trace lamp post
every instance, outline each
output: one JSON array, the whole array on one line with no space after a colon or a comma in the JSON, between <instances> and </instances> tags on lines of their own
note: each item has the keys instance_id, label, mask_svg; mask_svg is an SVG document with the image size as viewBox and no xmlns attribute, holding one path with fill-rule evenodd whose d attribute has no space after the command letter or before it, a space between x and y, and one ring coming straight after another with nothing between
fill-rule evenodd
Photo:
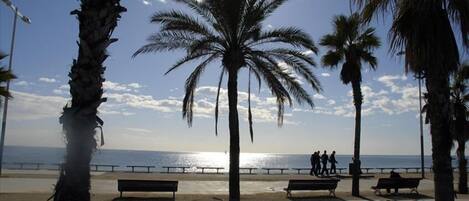
<instances>
[{"instance_id":1,"label":"lamp post","mask_svg":"<svg viewBox=\"0 0 469 201\"><path fill-rule=\"evenodd\" d=\"M421 89L422 81L424 77L422 74L422 71L419 67L418 72L415 76L415 77L418 81L419 101L419 112L420 140L420 147L421 155L420 153L421 171L421 178L424 179L425 177L424 157L424 145L423 128L423 124L422 105L422 96ZM405 55L405 52L403 51L396 53L397 56Z\"/></svg>"},{"instance_id":2,"label":"lamp post","mask_svg":"<svg viewBox=\"0 0 469 201\"><path fill-rule=\"evenodd\" d=\"M3 3L13 11L14 15L13 26L11 43L10 50L8 70L11 71L12 67L13 55L14 46L16 30L17 19L19 16L21 20L26 23L30 25L31 21L28 17L23 15L19 12L17 7L12 4L11 0L2 0ZM0 142L0 177L2 173L3 152L5 141L6 121L7 117L8 105L8 98L5 98L3 108L3 113L2 124ZM10 82L11 81L7 80L6 89L8 92L10 86Z\"/></svg>"}]
</instances>

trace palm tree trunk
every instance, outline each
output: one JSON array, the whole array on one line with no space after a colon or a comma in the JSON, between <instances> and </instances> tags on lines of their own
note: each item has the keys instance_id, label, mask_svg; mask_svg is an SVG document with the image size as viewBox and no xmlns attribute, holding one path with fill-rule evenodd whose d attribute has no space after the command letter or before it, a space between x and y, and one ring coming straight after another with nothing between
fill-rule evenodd
<instances>
[{"instance_id":1,"label":"palm tree trunk","mask_svg":"<svg viewBox=\"0 0 469 201\"><path fill-rule=\"evenodd\" d=\"M451 151L452 139L450 132L449 103L449 86L448 73L444 71L447 69L442 67L443 68L428 68L430 69L426 76L426 83L428 94L429 114L431 126L432 146L432 157L434 177L435 201L454 201L454 195L453 176L450 151Z\"/></svg>"},{"instance_id":2,"label":"palm tree trunk","mask_svg":"<svg viewBox=\"0 0 469 201\"><path fill-rule=\"evenodd\" d=\"M121 7L118 0L81 0L81 10L75 10L70 13L76 15L79 21L79 50L78 59L74 60L69 75L70 79L69 84L72 98L71 105L65 107L61 119L66 139L66 154L65 161L55 188L55 192L53 196L55 201L90 201L90 163L92 154L96 147L95 130L98 125L97 110L100 104L107 100L102 97L103 91L102 87L104 80L103 76L105 68L102 64L107 57L106 49L109 45L118 40L110 38L120 16L120 13L125 11L125 8Z\"/></svg>"},{"instance_id":3,"label":"palm tree trunk","mask_svg":"<svg viewBox=\"0 0 469 201\"><path fill-rule=\"evenodd\" d=\"M230 157L229 180L229 201L239 201L240 197L239 160L240 153L239 138L239 123L237 105L237 98L238 94L237 89L237 72L238 71L234 70L229 71L228 86L229 117L230 143Z\"/></svg>"},{"instance_id":4,"label":"palm tree trunk","mask_svg":"<svg viewBox=\"0 0 469 201\"><path fill-rule=\"evenodd\" d=\"M466 194L468 193L467 176L467 171L466 167L467 165L467 161L465 157L465 141L463 140L458 140L458 147L457 152L459 165L458 163L459 174L458 191L458 192L462 194Z\"/></svg>"},{"instance_id":5,"label":"palm tree trunk","mask_svg":"<svg viewBox=\"0 0 469 201\"><path fill-rule=\"evenodd\" d=\"M361 122L361 108L363 100L360 83L359 81L353 81L352 83L354 102L355 107L356 111L355 120L355 128L354 151L354 158L353 163L354 169L352 177L352 195L355 196L359 196L359 180L361 163L360 160L360 144Z\"/></svg>"}]
</instances>

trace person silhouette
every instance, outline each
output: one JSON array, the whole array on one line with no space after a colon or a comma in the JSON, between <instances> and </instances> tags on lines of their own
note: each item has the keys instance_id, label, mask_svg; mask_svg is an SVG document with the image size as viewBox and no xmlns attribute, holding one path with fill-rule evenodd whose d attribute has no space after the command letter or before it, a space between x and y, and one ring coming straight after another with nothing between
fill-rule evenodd
<instances>
[{"instance_id":1,"label":"person silhouette","mask_svg":"<svg viewBox=\"0 0 469 201\"><path fill-rule=\"evenodd\" d=\"M317 177L320 173L321 169L320 154L320 151L316 151L318 152L315 152L315 162L316 166L315 170L315 174Z\"/></svg>"},{"instance_id":2,"label":"person silhouette","mask_svg":"<svg viewBox=\"0 0 469 201\"><path fill-rule=\"evenodd\" d=\"M391 170L390 174L390 178L394 179L398 179L402 177L400 175L399 173L394 171L395 170ZM398 192L398 188L395 188L394 191L395 194L399 193ZM387 193L391 193L390 192L391 189L387 188L389 189L386 189Z\"/></svg>"},{"instance_id":3,"label":"person silhouette","mask_svg":"<svg viewBox=\"0 0 469 201\"><path fill-rule=\"evenodd\" d=\"M316 172L316 161L315 156L316 158L316 153L315 151L312 155L311 153L310 160L311 166L310 175L314 175Z\"/></svg>"},{"instance_id":4,"label":"person silhouette","mask_svg":"<svg viewBox=\"0 0 469 201\"><path fill-rule=\"evenodd\" d=\"M327 168L328 156L326 150L324 150L324 152L322 156L321 157L321 161L323 166L322 167L321 175L325 176L324 175L325 172L328 177L329 175L329 173Z\"/></svg>"},{"instance_id":5,"label":"person silhouette","mask_svg":"<svg viewBox=\"0 0 469 201\"><path fill-rule=\"evenodd\" d=\"M338 163L336 159L335 160L335 156L336 152L334 151L333 151L329 158L329 162L331 163L330 172L332 174L337 174L336 171L336 163Z\"/></svg>"}]
</instances>

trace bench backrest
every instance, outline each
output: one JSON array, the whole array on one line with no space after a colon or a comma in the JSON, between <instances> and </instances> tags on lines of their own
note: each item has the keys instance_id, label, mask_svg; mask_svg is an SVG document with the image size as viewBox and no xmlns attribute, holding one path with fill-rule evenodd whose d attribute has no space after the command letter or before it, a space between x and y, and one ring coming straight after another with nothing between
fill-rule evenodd
<instances>
[{"instance_id":1,"label":"bench backrest","mask_svg":"<svg viewBox=\"0 0 469 201\"><path fill-rule=\"evenodd\" d=\"M288 187L289 190L328 190L337 188L337 185L339 180L334 179L332 180L289 180Z\"/></svg>"},{"instance_id":2,"label":"bench backrest","mask_svg":"<svg viewBox=\"0 0 469 201\"><path fill-rule=\"evenodd\" d=\"M178 181L172 181L152 180L118 180L118 191L142 191L147 192L151 191L160 192L176 192L178 188Z\"/></svg>"},{"instance_id":3,"label":"bench backrest","mask_svg":"<svg viewBox=\"0 0 469 201\"><path fill-rule=\"evenodd\" d=\"M419 178L380 178L376 187L377 188L381 189L388 188L414 188L418 187L420 180Z\"/></svg>"},{"instance_id":4,"label":"bench backrest","mask_svg":"<svg viewBox=\"0 0 469 201\"><path fill-rule=\"evenodd\" d=\"M419 184L420 180L420 178L401 178L399 181L399 188L417 188Z\"/></svg>"}]
</instances>

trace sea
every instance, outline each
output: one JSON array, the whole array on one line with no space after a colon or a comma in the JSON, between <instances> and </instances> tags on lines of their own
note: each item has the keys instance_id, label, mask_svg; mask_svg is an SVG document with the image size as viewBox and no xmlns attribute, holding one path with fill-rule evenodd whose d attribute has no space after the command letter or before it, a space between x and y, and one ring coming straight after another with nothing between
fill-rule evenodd
<instances>
[{"instance_id":1,"label":"sea","mask_svg":"<svg viewBox=\"0 0 469 201\"><path fill-rule=\"evenodd\" d=\"M197 167L224 167L225 173L229 168L229 153L221 152L176 152L154 151L118 150L102 149L98 149L94 154L91 164L101 164L118 165L117 170L127 171L129 165L136 165L155 166L157 170L164 171L163 166L189 166L195 171ZM36 147L14 146L5 146L4 153L4 168L12 167L18 165L15 163L42 163L46 166L63 162L65 152L65 148ZM283 154L261 153L241 153L240 158L240 167L265 168L305 168L310 167L310 154ZM419 155L361 155L362 167L377 168L402 168L407 167L412 168L416 168L421 166ZM337 167L347 168L352 159L352 155L337 155L336 158L338 162ZM431 156L424 156L425 167L431 167ZM453 159L453 167L456 167L457 161Z\"/></svg>"}]
</instances>

